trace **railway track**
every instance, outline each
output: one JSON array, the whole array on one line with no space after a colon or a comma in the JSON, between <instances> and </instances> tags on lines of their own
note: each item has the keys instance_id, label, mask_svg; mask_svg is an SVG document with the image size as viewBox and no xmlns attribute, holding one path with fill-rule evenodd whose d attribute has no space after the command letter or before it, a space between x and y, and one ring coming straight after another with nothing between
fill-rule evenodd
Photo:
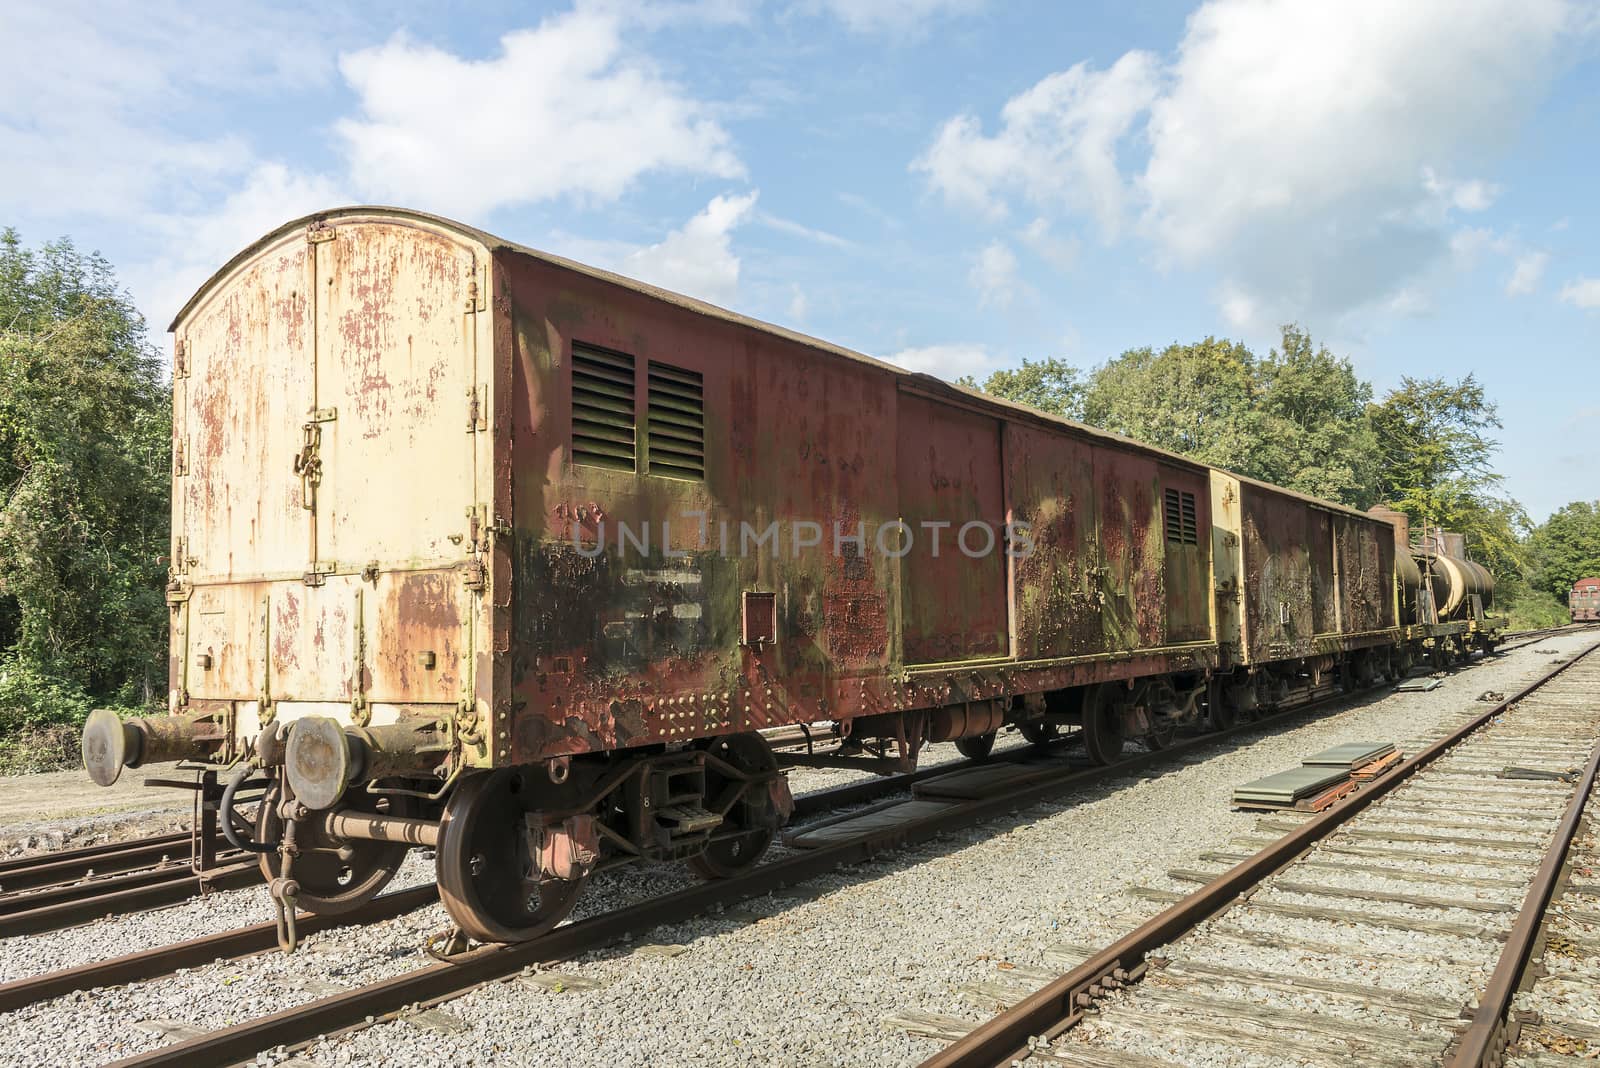
<instances>
[{"instance_id":1,"label":"railway track","mask_svg":"<svg viewBox=\"0 0 1600 1068\"><path fill-rule=\"evenodd\" d=\"M1171 902L1170 907L1108 947L1088 947L1082 963L1038 988L991 983L988 993L1007 1008L925 1061L924 1068L1015 1063L1160 1068L1197 1063L1389 1064L1495 1065L1522 1023L1509 1013L1600 766L1600 659L1593 646L1507 700L1471 718L1350 798L1301 823L1268 818L1259 829L1281 835L1256 852L1209 852L1201 860L1226 870L1172 870L1172 881L1203 884L1189 894L1149 888L1143 896Z\"/></svg>"},{"instance_id":2,"label":"railway track","mask_svg":"<svg viewBox=\"0 0 1600 1068\"><path fill-rule=\"evenodd\" d=\"M537 939L516 945L480 947L394 977L200 1035L116 1063L123 1065L229 1064L253 1059L262 1048L293 1048L397 1018L458 997L482 985L513 977L526 968L554 963L614 943L629 934L693 918L955 830L1012 813L1015 809L1100 781L1176 761L1218 741L1257 732L1323 709L1352 695L1340 693L1219 732L1184 739L1167 749L1132 754L1113 766L1091 766L1069 745L1008 754L1013 760L966 761L896 777L841 787L797 799L797 816L815 818L786 839L795 852L737 877L692 887L564 925ZM144 954L140 962L109 962L103 967L122 967L121 982L160 973L164 960L200 961L273 947L274 931L265 924L247 936L235 931L212 939L230 939L221 955L216 942ZM0 986L0 1010L111 981L105 971L78 970ZM414 907L430 899L431 887L424 887L379 899L374 905ZM869 801L911 788L917 794L910 800ZM830 810L865 803L862 810L825 817ZM988 789L975 782L973 775L990 780Z\"/></svg>"}]
</instances>

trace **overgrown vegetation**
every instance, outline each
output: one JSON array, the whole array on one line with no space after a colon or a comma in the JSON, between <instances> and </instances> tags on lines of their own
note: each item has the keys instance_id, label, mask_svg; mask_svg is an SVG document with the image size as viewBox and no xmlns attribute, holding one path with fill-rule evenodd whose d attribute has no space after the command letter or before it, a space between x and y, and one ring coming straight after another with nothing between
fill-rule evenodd
<instances>
[{"instance_id":1,"label":"overgrown vegetation","mask_svg":"<svg viewBox=\"0 0 1600 1068\"><path fill-rule=\"evenodd\" d=\"M28 250L9 228L0 239L0 582L0 767L37 764L36 754L15 752L21 738L56 739L62 728L75 728L92 705L137 707L159 700L164 689L165 557L167 550L170 398L143 320L102 256L81 253L66 239ZM52 740L62 760L76 756Z\"/></svg>"}]
</instances>

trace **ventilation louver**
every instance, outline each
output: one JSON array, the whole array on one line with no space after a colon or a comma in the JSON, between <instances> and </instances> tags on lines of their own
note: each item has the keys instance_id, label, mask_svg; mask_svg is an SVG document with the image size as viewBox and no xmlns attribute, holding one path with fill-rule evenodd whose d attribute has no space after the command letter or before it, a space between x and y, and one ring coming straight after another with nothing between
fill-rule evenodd
<instances>
[{"instance_id":1,"label":"ventilation louver","mask_svg":"<svg viewBox=\"0 0 1600 1068\"><path fill-rule=\"evenodd\" d=\"M636 470L636 445L634 359L628 355L574 346L572 352L572 457L574 463L632 472Z\"/></svg>"},{"instance_id":2,"label":"ventilation louver","mask_svg":"<svg viewBox=\"0 0 1600 1068\"><path fill-rule=\"evenodd\" d=\"M703 380L701 373L652 362L648 366L646 433L648 474L687 479L703 479L705 474Z\"/></svg>"},{"instance_id":3,"label":"ventilation louver","mask_svg":"<svg viewBox=\"0 0 1600 1068\"><path fill-rule=\"evenodd\" d=\"M1164 495L1166 540L1181 544L1198 544L1197 512L1194 493L1167 488Z\"/></svg>"}]
</instances>

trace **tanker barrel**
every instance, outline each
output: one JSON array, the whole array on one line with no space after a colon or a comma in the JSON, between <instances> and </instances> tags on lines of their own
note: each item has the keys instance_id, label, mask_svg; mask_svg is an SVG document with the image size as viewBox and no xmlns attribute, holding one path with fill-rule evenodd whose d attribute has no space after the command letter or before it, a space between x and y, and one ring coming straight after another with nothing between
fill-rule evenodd
<instances>
[{"instance_id":1,"label":"tanker barrel","mask_svg":"<svg viewBox=\"0 0 1600 1068\"><path fill-rule=\"evenodd\" d=\"M305 717L292 723L285 752L285 772L296 799L315 811L334 807L351 784L390 777L420 777L431 774L448 753L447 740L437 731L434 719L421 719L371 727L347 727L328 717Z\"/></svg>"},{"instance_id":2,"label":"tanker barrel","mask_svg":"<svg viewBox=\"0 0 1600 1068\"><path fill-rule=\"evenodd\" d=\"M207 717L167 715L123 720L109 709L96 709L91 712L85 723L82 739L83 763L92 781L102 786L113 785L124 767L137 768L146 764L182 760L206 760L214 754L225 739L220 724Z\"/></svg>"},{"instance_id":3,"label":"tanker barrel","mask_svg":"<svg viewBox=\"0 0 1600 1068\"><path fill-rule=\"evenodd\" d=\"M1472 595L1477 594L1486 610L1493 604L1494 580L1492 574L1480 565L1460 557L1447 555L1438 555L1430 559L1430 572L1441 617L1452 615L1469 602Z\"/></svg>"}]
</instances>

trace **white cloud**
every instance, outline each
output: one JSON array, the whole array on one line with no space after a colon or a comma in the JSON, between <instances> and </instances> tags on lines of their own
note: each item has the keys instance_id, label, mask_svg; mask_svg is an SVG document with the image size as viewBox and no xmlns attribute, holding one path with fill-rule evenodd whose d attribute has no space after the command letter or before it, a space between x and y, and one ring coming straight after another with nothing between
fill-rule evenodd
<instances>
[{"instance_id":1,"label":"white cloud","mask_svg":"<svg viewBox=\"0 0 1600 1068\"><path fill-rule=\"evenodd\" d=\"M1515 261L1512 273L1505 286L1505 293L1514 296L1531 294L1536 290L1542 278L1549 259L1549 254L1541 251L1533 251L1518 256Z\"/></svg>"},{"instance_id":2,"label":"white cloud","mask_svg":"<svg viewBox=\"0 0 1600 1068\"><path fill-rule=\"evenodd\" d=\"M1559 299L1576 307L1584 309L1593 309L1600 308L1600 278L1579 278L1570 282L1560 290Z\"/></svg>"},{"instance_id":3,"label":"white cloud","mask_svg":"<svg viewBox=\"0 0 1600 1068\"><path fill-rule=\"evenodd\" d=\"M953 380L964 375L971 375L981 382L992 372L1000 368L1005 362L980 344L953 343L903 349L884 358L888 362L908 370L926 373L948 380Z\"/></svg>"},{"instance_id":4,"label":"white cloud","mask_svg":"<svg viewBox=\"0 0 1600 1068\"><path fill-rule=\"evenodd\" d=\"M1423 189L1446 205L1465 212L1479 212L1489 208L1501 190L1498 186L1479 179L1467 180L1453 180L1442 178L1430 167L1423 167L1422 181Z\"/></svg>"},{"instance_id":5,"label":"white cloud","mask_svg":"<svg viewBox=\"0 0 1600 1068\"><path fill-rule=\"evenodd\" d=\"M806 226L800 223L761 211L756 217L756 221L775 230L813 242L838 249L854 249L855 242L830 232Z\"/></svg>"},{"instance_id":6,"label":"white cloud","mask_svg":"<svg viewBox=\"0 0 1600 1068\"><path fill-rule=\"evenodd\" d=\"M1227 314L1272 322L1415 301L1405 292L1448 254L1454 213L1483 211L1499 191L1484 179L1449 179L1496 158L1559 68L1560 50L1577 19L1568 0L1492 0L1465 6L1446 0L1356 0L1336 5L1244 0L1208 0L1191 15L1176 54L1165 64L1144 52L1130 51L1103 73L1080 64L1045 78L1004 105L998 132L988 137L971 114L950 119L915 165L942 195L999 217L1020 201L1049 216L1065 210L1092 217L1112 235L1123 215L1138 209L1140 233L1165 263L1209 270L1218 278L1218 299ZM1142 171L1118 157L1142 142L1149 146Z\"/></svg>"},{"instance_id":7,"label":"white cloud","mask_svg":"<svg viewBox=\"0 0 1600 1068\"><path fill-rule=\"evenodd\" d=\"M360 99L361 117L343 119L334 126L347 151L352 183L367 198L408 203L473 219L501 206L570 195L602 202L618 198L643 174L662 170L735 179L745 173L725 130L707 114L707 107L658 74L647 58L625 47L617 18L603 11L581 9L501 37L498 57L474 61L398 36L384 45L341 56L340 69Z\"/></svg>"},{"instance_id":8,"label":"white cloud","mask_svg":"<svg viewBox=\"0 0 1600 1068\"><path fill-rule=\"evenodd\" d=\"M1020 233L1022 240L1038 255L1059 269L1068 269L1076 263L1079 252L1079 243L1076 237L1069 235L1062 237L1055 234L1050 220L1042 216L1030 222Z\"/></svg>"},{"instance_id":9,"label":"white cloud","mask_svg":"<svg viewBox=\"0 0 1600 1068\"><path fill-rule=\"evenodd\" d=\"M1156 59L1146 52L1128 52L1106 71L1093 71L1086 62L1047 77L1009 101L1002 110L1000 128L992 137L984 134L979 119L969 114L950 119L913 167L928 174L931 184L950 200L974 206L996 217L1006 214L1008 196L1017 195L1040 207L1067 208L1093 215L1107 234L1115 234L1123 218L1127 184L1119 168L1118 150L1137 118L1156 97Z\"/></svg>"},{"instance_id":10,"label":"white cloud","mask_svg":"<svg viewBox=\"0 0 1600 1068\"><path fill-rule=\"evenodd\" d=\"M787 309L788 317L791 322L798 324L805 322L809 309L809 301L803 289L797 284L791 284L791 297Z\"/></svg>"},{"instance_id":11,"label":"white cloud","mask_svg":"<svg viewBox=\"0 0 1600 1068\"><path fill-rule=\"evenodd\" d=\"M1018 263L1015 255L1007 245L997 240L984 247L976 257L969 273L969 282L978 292L980 306L1005 309L1011 306L1018 297L1028 289L1018 276Z\"/></svg>"},{"instance_id":12,"label":"white cloud","mask_svg":"<svg viewBox=\"0 0 1600 1068\"><path fill-rule=\"evenodd\" d=\"M248 170L254 159L249 144L216 122L198 124L199 133L181 132L211 95L224 90L270 92L288 86L311 90L325 84L333 68L328 34L344 20L335 14L323 25L289 4L242 3L217 6L202 18L177 0L150 0L135 7L77 2L31 3L0 3L0 40L13 42L0 69L0 140L6 164L0 168L0 202L41 218L112 216L136 228L152 206L215 194Z\"/></svg>"},{"instance_id":13,"label":"white cloud","mask_svg":"<svg viewBox=\"0 0 1600 1068\"><path fill-rule=\"evenodd\" d=\"M731 245L731 232L752 215L758 194L753 192L740 196L717 196L701 211L659 243L628 253L617 266L621 273L679 292L718 304L730 304L736 298L741 264Z\"/></svg>"},{"instance_id":14,"label":"white cloud","mask_svg":"<svg viewBox=\"0 0 1600 1068\"><path fill-rule=\"evenodd\" d=\"M975 12L983 6L984 0L811 0L805 7L811 10L825 12L839 19L851 30L858 33L914 30L923 28L925 23L936 18Z\"/></svg>"}]
</instances>

